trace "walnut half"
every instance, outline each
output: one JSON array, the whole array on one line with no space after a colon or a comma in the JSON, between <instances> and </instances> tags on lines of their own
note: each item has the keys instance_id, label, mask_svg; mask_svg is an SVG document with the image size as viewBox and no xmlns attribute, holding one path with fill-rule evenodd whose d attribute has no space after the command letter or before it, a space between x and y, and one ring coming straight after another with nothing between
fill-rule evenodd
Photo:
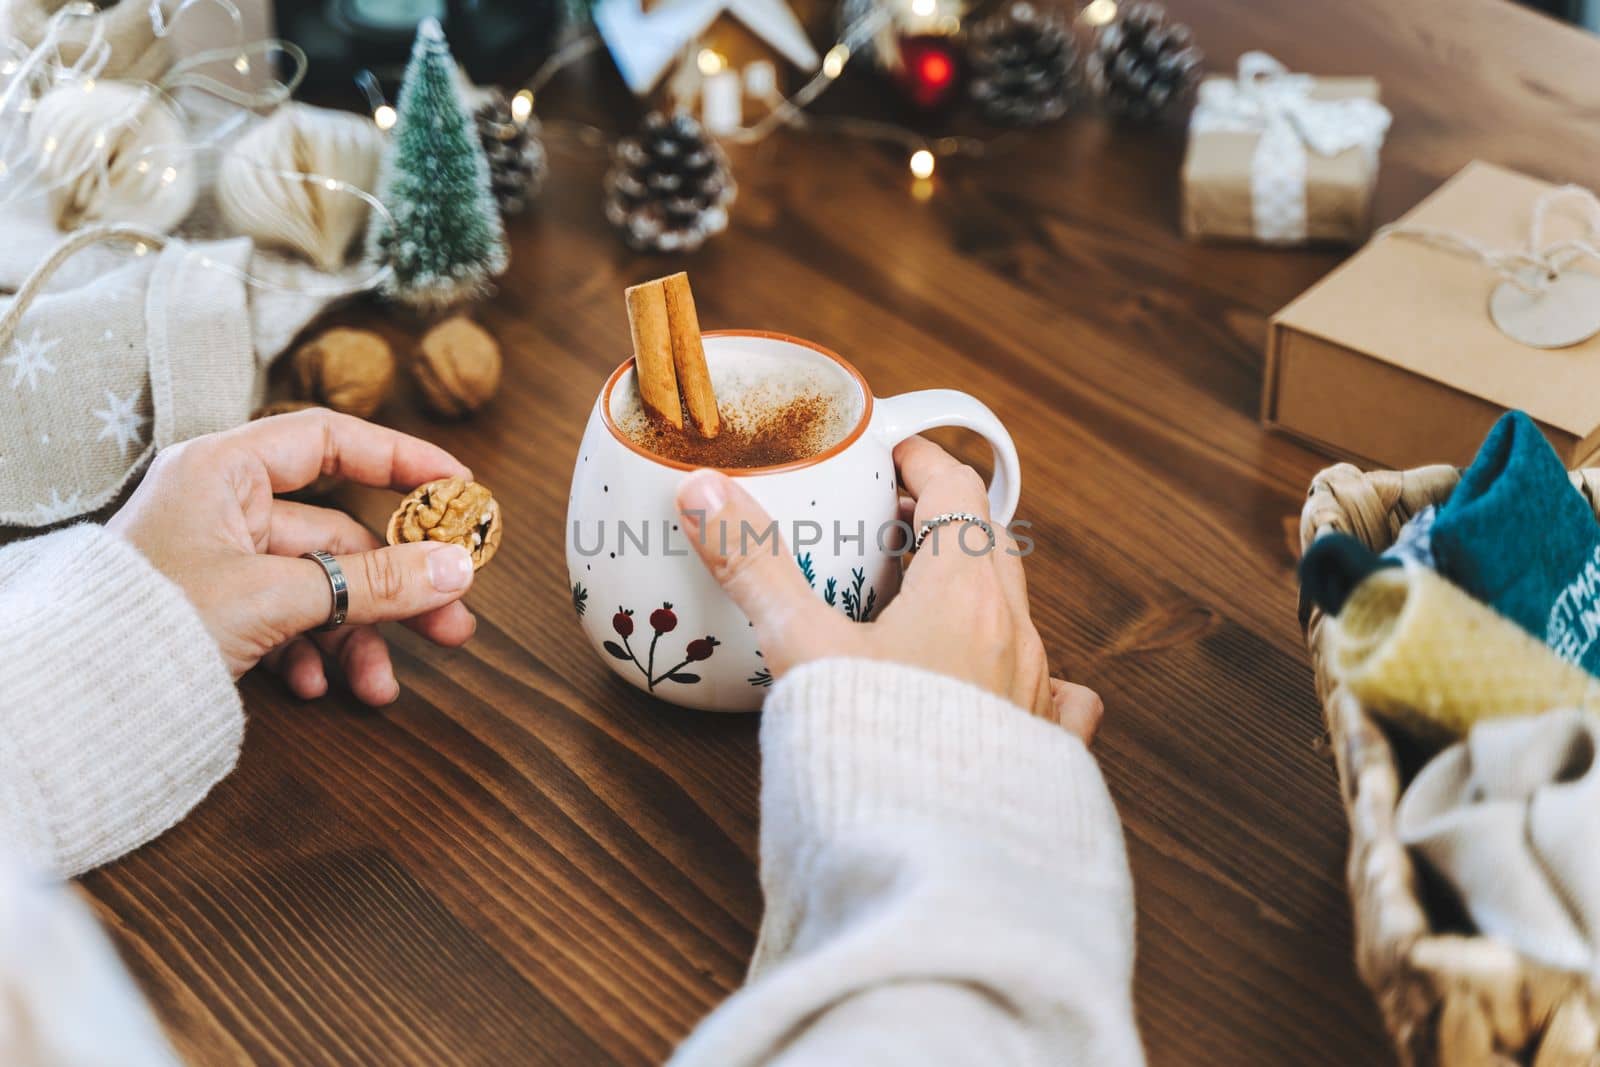
<instances>
[{"instance_id":1,"label":"walnut half","mask_svg":"<svg viewBox=\"0 0 1600 1067\"><path fill-rule=\"evenodd\" d=\"M459 478L446 478L423 484L406 496L389 521L385 537L390 545L427 540L459 544L470 552L476 570L493 558L501 541L502 527L500 507L485 486Z\"/></svg>"}]
</instances>

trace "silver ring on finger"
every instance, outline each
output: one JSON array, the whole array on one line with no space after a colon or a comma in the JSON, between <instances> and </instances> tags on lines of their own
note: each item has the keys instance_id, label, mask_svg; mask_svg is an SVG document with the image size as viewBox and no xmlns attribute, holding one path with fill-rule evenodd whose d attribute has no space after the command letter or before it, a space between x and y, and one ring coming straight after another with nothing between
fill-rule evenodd
<instances>
[{"instance_id":1,"label":"silver ring on finger","mask_svg":"<svg viewBox=\"0 0 1600 1067\"><path fill-rule=\"evenodd\" d=\"M991 524L980 516L967 512L947 512L928 518L922 522L912 549L913 554L921 549L926 539L937 529L943 526L959 523L963 526L976 526L983 530L988 539L987 551L994 549L996 545L996 538Z\"/></svg>"},{"instance_id":2,"label":"silver ring on finger","mask_svg":"<svg viewBox=\"0 0 1600 1067\"><path fill-rule=\"evenodd\" d=\"M321 566L329 582L331 597L330 613L326 622L317 629L323 631L333 630L344 623L348 614L349 600L349 585L343 570L333 555L325 551L317 550L303 554L302 558L312 560Z\"/></svg>"}]
</instances>

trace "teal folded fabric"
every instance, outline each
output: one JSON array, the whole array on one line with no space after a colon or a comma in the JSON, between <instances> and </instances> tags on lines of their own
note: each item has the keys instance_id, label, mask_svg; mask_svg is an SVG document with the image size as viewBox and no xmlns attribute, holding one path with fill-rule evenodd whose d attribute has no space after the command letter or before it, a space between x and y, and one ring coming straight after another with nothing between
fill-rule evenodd
<instances>
[{"instance_id":1,"label":"teal folded fabric","mask_svg":"<svg viewBox=\"0 0 1600 1067\"><path fill-rule=\"evenodd\" d=\"M1582 494L1570 483L1564 464L1530 418L1521 412L1509 412L1496 423L1450 498L1439 509L1429 535L1438 572L1542 640L1564 658L1600 676L1600 523Z\"/></svg>"}]
</instances>

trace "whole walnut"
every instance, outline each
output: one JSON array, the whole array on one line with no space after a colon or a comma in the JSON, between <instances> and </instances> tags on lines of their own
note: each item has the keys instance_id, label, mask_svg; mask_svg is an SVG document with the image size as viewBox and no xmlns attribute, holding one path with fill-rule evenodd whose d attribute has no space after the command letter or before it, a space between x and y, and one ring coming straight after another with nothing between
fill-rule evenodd
<instances>
[{"instance_id":1,"label":"whole walnut","mask_svg":"<svg viewBox=\"0 0 1600 1067\"><path fill-rule=\"evenodd\" d=\"M335 327L303 345L294 353L291 370L297 396L303 400L325 405L335 410L368 419L380 408L392 390L395 374L395 360L391 348L383 338L369 331Z\"/></svg>"},{"instance_id":2,"label":"whole walnut","mask_svg":"<svg viewBox=\"0 0 1600 1067\"><path fill-rule=\"evenodd\" d=\"M480 326L464 316L455 316L429 330L420 343L413 366L418 386L429 408L441 416L458 417L475 410L492 398L498 388L502 366L501 350L495 339Z\"/></svg>"},{"instance_id":3,"label":"whole walnut","mask_svg":"<svg viewBox=\"0 0 1600 1067\"><path fill-rule=\"evenodd\" d=\"M501 541L502 523L499 505L485 485L458 478L445 478L422 484L406 496L389 520L385 538L390 546L427 540L457 544L469 550L475 570L492 559Z\"/></svg>"}]
</instances>

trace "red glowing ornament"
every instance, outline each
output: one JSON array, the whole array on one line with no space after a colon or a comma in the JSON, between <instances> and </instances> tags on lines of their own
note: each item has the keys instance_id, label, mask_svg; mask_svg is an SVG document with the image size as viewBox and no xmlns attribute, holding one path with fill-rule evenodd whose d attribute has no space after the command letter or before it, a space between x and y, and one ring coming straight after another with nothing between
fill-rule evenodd
<instances>
[{"instance_id":1,"label":"red glowing ornament","mask_svg":"<svg viewBox=\"0 0 1600 1067\"><path fill-rule=\"evenodd\" d=\"M932 110L950 102L959 84L959 54L956 40L951 36L917 35L902 38L898 41L900 62L895 72L897 83L912 103L923 110Z\"/></svg>"}]
</instances>

